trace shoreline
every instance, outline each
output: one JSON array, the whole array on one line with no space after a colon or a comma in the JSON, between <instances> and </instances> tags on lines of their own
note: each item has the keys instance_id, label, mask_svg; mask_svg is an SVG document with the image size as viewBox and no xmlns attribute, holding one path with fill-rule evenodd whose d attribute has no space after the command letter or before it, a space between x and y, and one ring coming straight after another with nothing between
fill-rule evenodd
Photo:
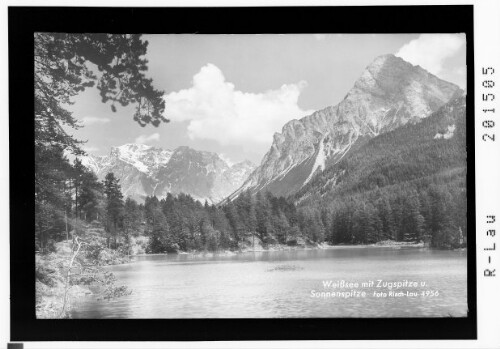
<instances>
[{"instance_id":1,"label":"shoreline","mask_svg":"<svg viewBox=\"0 0 500 349\"><path fill-rule=\"evenodd\" d=\"M248 248L233 251L229 250L224 250L212 252L210 251L193 251L185 252L185 251L174 253L159 253L151 254L143 253L130 256L130 260L135 257L160 256L180 255L199 256L208 256L225 255L229 256L246 253L252 253L292 251L299 251L329 249L343 249L350 248L348 249L365 248L386 248L399 249L403 248L420 249L432 249L431 247L427 246L422 242L416 243L391 241L389 242L382 242L371 244L349 244L331 245L324 243L316 245L298 246L276 245L272 245L267 248L260 248L256 249ZM456 249L454 250L466 250L466 248Z\"/></svg>"}]
</instances>

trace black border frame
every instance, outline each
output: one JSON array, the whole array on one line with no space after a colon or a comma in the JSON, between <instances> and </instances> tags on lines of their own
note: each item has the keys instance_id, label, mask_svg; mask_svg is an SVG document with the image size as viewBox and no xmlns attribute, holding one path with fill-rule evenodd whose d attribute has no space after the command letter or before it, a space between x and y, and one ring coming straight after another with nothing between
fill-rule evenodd
<instances>
[{"instance_id":1,"label":"black border frame","mask_svg":"<svg viewBox=\"0 0 500 349\"><path fill-rule=\"evenodd\" d=\"M164 8L8 7L9 54L9 95L10 189L11 341L130 341L255 340L438 339L477 339L476 278L474 120L474 65L473 6L469 5L419 6L233 7ZM34 183L34 158L33 145L34 135L33 104L27 102L33 94L33 35L36 31L59 32L160 33L195 33L206 34L229 33L237 34L256 33L467 33L467 130L468 248L467 257L468 279L468 316L464 318L398 318L370 319L357 318L297 319L168 319L86 320L82 319L60 320L37 320L35 316L35 302L33 224L34 210L33 187L25 183Z\"/></svg>"}]
</instances>

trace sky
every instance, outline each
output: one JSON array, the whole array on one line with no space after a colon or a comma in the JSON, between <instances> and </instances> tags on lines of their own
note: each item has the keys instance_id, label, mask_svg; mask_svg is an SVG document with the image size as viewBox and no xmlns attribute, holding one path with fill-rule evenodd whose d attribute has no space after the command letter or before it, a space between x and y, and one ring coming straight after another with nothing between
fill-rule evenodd
<instances>
[{"instance_id":1,"label":"sky","mask_svg":"<svg viewBox=\"0 0 500 349\"><path fill-rule=\"evenodd\" d=\"M280 132L284 124L341 101L365 68L379 55L392 53L415 65L419 65L439 77L465 88L466 67L465 63L466 39L463 34L296 34L228 35L171 34L167 35L143 35L149 44L146 56L149 62L147 75L153 79L154 86L165 91L166 110L164 115L171 121L157 126L140 127L132 118L134 111L133 106L119 107L116 113L112 112L109 104L102 104L96 88L88 89L74 98L74 103L68 108L84 127L70 132L78 139L88 141L83 148L92 155L108 155L111 147L131 143L140 143L172 150L180 146L188 146L195 149L216 152L229 162L248 160L258 164L269 149L275 132Z\"/></svg>"}]
</instances>

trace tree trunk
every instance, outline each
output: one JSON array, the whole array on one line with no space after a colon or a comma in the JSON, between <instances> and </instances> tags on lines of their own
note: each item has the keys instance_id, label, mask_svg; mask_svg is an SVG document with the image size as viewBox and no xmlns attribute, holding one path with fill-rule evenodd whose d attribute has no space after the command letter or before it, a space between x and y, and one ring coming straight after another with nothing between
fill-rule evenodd
<instances>
[{"instance_id":1,"label":"tree trunk","mask_svg":"<svg viewBox=\"0 0 500 349\"><path fill-rule=\"evenodd\" d=\"M66 208L65 209L65 221L66 237L66 241L69 241L68 224L67 219L67 215Z\"/></svg>"},{"instance_id":2,"label":"tree trunk","mask_svg":"<svg viewBox=\"0 0 500 349\"><path fill-rule=\"evenodd\" d=\"M117 228L116 230L117 226L116 221L113 222L114 230L113 239L114 247L112 248L116 249L117 241Z\"/></svg>"},{"instance_id":3,"label":"tree trunk","mask_svg":"<svg viewBox=\"0 0 500 349\"><path fill-rule=\"evenodd\" d=\"M77 244L77 249L73 254L72 258L71 258L67 273L65 283L65 289L63 301L63 305L59 316L60 319L63 315L66 307L67 300L67 296L69 285L69 281L71 274L71 269L75 259L79 252L81 247L81 243L79 242L78 241L78 237L76 237L75 240Z\"/></svg>"},{"instance_id":4,"label":"tree trunk","mask_svg":"<svg viewBox=\"0 0 500 349\"><path fill-rule=\"evenodd\" d=\"M44 236L44 232L42 230L40 233L40 244L42 254L44 252L45 252Z\"/></svg>"},{"instance_id":5,"label":"tree trunk","mask_svg":"<svg viewBox=\"0 0 500 349\"><path fill-rule=\"evenodd\" d=\"M77 232L78 217L79 219L78 212L78 187L75 183L75 231L77 234L78 230Z\"/></svg>"}]
</instances>

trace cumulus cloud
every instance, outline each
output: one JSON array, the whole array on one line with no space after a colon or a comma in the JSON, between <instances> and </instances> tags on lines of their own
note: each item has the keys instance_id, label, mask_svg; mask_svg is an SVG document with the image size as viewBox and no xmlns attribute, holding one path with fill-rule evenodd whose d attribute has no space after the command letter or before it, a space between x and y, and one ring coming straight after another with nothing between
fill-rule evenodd
<instances>
[{"instance_id":1,"label":"cumulus cloud","mask_svg":"<svg viewBox=\"0 0 500 349\"><path fill-rule=\"evenodd\" d=\"M99 150L99 148L94 146L86 146L88 145L82 147L82 149L86 152L95 152Z\"/></svg>"},{"instance_id":2,"label":"cumulus cloud","mask_svg":"<svg viewBox=\"0 0 500 349\"><path fill-rule=\"evenodd\" d=\"M206 64L193 78L192 87L168 94L165 98L167 117L173 121L188 122L188 136L192 139L199 139L214 140L223 145L240 145L248 149L255 145L271 144L274 132L279 132L284 124L291 119L299 118L312 112L303 110L297 104L300 93L306 86L306 82L302 81L294 84L284 84L279 89L266 91L262 93L247 93L237 90L233 84L227 81L219 68L212 64Z\"/></svg>"},{"instance_id":3,"label":"cumulus cloud","mask_svg":"<svg viewBox=\"0 0 500 349\"><path fill-rule=\"evenodd\" d=\"M430 72L438 76L443 70L446 59L451 57L456 54L459 50L466 42L464 34L421 34L418 38L411 41L400 48L396 55L415 65L419 65Z\"/></svg>"},{"instance_id":4,"label":"cumulus cloud","mask_svg":"<svg viewBox=\"0 0 500 349\"><path fill-rule=\"evenodd\" d=\"M158 141L160 140L160 136L159 133L154 133L150 135L141 135L135 139L135 143L144 144L149 143L154 141Z\"/></svg>"},{"instance_id":5,"label":"cumulus cloud","mask_svg":"<svg viewBox=\"0 0 500 349\"><path fill-rule=\"evenodd\" d=\"M87 126L97 124L103 124L108 123L112 120L108 118L102 118L91 116L86 116L81 120L83 124Z\"/></svg>"}]
</instances>

